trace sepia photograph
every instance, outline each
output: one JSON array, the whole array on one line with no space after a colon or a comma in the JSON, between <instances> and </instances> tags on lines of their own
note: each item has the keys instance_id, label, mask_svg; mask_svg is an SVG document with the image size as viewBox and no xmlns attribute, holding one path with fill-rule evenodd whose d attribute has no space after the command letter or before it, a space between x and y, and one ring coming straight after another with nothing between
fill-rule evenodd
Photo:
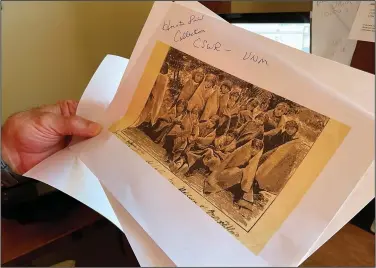
<instances>
[{"instance_id":1,"label":"sepia photograph","mask_svg":"<svg viewBox=\"0 0 376 268\"><path fill-rule=\"evenodd\" d=\"M272 204L301 163L327 124L329 118L253 84L244 81L180 51L170 47L153 84L145 104L135 120L127 127L117 133L132 141L132 145L141 149L152 157L162 166L209 202L245 231L249 232Z\"/></svg>"}]
</instances>

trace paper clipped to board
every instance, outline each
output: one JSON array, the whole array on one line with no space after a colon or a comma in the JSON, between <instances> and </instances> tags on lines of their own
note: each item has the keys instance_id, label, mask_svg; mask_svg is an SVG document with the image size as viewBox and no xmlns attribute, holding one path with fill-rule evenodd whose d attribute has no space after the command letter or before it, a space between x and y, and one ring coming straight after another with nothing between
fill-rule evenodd
<instances>
[{"instance_id":1,"label":"paper clipped to board","mask_svg":"<svg viewBox=\"0 0 376 268\"><path fill-rule=\"evenodd\" d=\"M174 3L155 3L112 102L98 121L111 127L96 137L67 148L82 164L73 167L86 168L97 178L107 197L107 202L123 231L133 238L130 245L137 250L136 257L147 258L150 251L178 266L239 265L245 266L272 265L297 265L312 249L334 218L373 160L373 126L372 101L365 99L362 104L356 100L358 87L369 94L373 89L374 76L296 50L233 26L202 13L198 8L190 9ZM43 174L43 162L35 168ZM349 94L340 94L339 89Z\"/></svg>"},{"instance_id":2,"label":"paper clipped to board","mask_svg":"<svg viewBox=\"0 0 376 268\"><path fill-rule=\"evenodd\" d=\"M375 42L375 1L361 1L357 14L350 33L349 38L351 39L370 42Z\"/></svg>"},{"instance_id":3,"label":"paper clipped to board","mask_svg":"<svg viewBox=\"0 0 376 268\"><path fill-rule=\"evenodd\" d=\"M339 62L343 64L350 65L357 41L349 39L348 37L356 15L360 3L356 1L316 1L313 3L312 16L312 54L320 56Z\"/></svg>"}]
</instances>

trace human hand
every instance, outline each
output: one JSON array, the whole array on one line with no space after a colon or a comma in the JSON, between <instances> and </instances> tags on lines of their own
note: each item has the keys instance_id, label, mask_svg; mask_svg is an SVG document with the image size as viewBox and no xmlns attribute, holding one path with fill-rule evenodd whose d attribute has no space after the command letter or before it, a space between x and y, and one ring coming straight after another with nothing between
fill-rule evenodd
<instances>
[{"instance_id":1,"label":"human hand","mask_svg":"<svg viewBox=\"0 0 376 268\"><path fill-rule=\"evenodd\" d=\"M76 113L78 102L70 100L58 102L57 104L44 106L15 114L8 118L2 127L1 134L1 149L2 158L10 167L15 172L19 174L23 174L40 162L46 158L67 146L69 143L71 136L92 137L98 135L101 130L101 126L96 123L75 115Z\"/></svg>"}]
</instances>

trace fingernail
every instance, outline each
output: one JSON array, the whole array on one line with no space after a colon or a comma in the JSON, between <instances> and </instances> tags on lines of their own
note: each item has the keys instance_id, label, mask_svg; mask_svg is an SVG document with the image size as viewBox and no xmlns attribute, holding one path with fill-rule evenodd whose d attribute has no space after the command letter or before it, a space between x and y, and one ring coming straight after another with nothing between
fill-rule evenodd
<instances>
[{"instance_id":1,"label":"fingernail","mask_svg":"<svg viewBox=\"0 0 376 268\"><path fill-rule=\"evenodd\" d=\"M89 129L92 134L93 132L93 135L97 135L101 132L102 128L102 126L100 124L96 123L90 123L89 125Z\"/></svg>"}]
</instances>

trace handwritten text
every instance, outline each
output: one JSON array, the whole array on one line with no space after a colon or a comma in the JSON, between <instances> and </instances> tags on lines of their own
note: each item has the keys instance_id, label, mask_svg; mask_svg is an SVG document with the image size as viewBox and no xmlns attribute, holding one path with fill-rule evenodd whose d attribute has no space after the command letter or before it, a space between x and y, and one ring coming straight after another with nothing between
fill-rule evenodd
<instances>
[{"instance_id":1,"label":"handwritten text","mask_svg":"<svg viewBox=\"0 0 376 268\"><path fill-rule=\"evenodd\" d=\"M165 176L170 182L178 188L178 190L182 193L195 204L199 206L205 212L215 221L219 224L230 233L236 237L239 237L239 234L233 224L227 220L223 220L217 215L217 211L203 204L200 204L184 185L183 187L176 185L172 176ZM136 151L140 156L144 158L146 162L157 170L162 175L166 173L166 171L163 166L153 159L147 158L151 156L146 152L142 152L141 148L133 141L128 137L126 128L125 130L120 131L115 134L132 149Z\"/></svg>"},{"instance_id":2,"label":"handwritten text","mask_svg":"<svg viewBox=\"0 0 376 268\"><path fill-rule=\"evenodd\" d=\"M208 43L210 42L206 40L201 38L197 38L193 43L193 45L195 48L199 48L209 50L220 51L224 50L225 51L230 51L232 50L222 48L222 44L219 42L218 41L214 43Z\"/></svg>"},{"instance_id":3,"label":"handwritten text","mask_svg":"<svg viewBox=\"0 0 376 268\"><path fill-rule=\"evenodd\" d=\"M164 22L162 26L162 30L166 31L170 31L171 29L175 29L185 25L188 24L190 24L189 25L203 20L204 19L204 15L199 16L193 15L191 15L186 23L185 23L181 20L176 23L171 23L171 20L165 21Z\"/></svg>"},{"instance_id":4,"label":"handwritten text","mask_svg":"<svg viewBox=\"0 0 376 268\"><path fill-rule=\"evenodd\" d=\"M177 28L181 26L184 26L185 24L184 22L180 21L174 24L171 24L171 20L168 20L168 22L164 21L164 23L162 27L162 30L166 31L170 31L169 30Z\"/></svg>"},{"instance_id":5,"label":"handwritten text","mask_svg":"<svg viewBox=\"0 0 376 268\"><path fill-rule=\"evenodd\" d=\"M204 15L197 16L195 15L191 15L189 19L188 24L192 24L196 22L198 22L204 19Z\"/></svg>"},{"instance_id":6,"label":"handwritten text","mask_svg":"<svg viewBox=\"0 0 376 268\"><path fill-rule=\"evenodd\" d=\"M194 29L193 31L189 31L189 30L183 32L179 30L175 33L174 40L176 42L182 41L190 37L194 36L198 34L203 33L206 31L202 29Z\"/></svg>"},{"instance_id":7,"label":"handwritten text","mask_svg":"<svg viewBox=\"0 0 376 268\"><path fill-rule=\"evenodd\" d=\"M224 221L220 219L220 217L216 215L216 211L212 209L211 209L204 205L200 205L200 208L204 210L209 216L224 228L230 233L236 237L239 237L239 233L237 232L236 232L235 228L229 221L225 220ZM188 191L185 187L180 187L179 190L181 192L194 203L197 204L197 202L194 198Z\"/></svg>"},{"instance_id":8,"label":"handwritten text","mask_svg":"<svg viewBox=\"0 0 376 268\"><path fill-rule=\"evenodd\" d=\"M316 1L316 5L319 7L321 5L325 3L329 5L330 9L330 10L323 11L321 14L322 17L330 17L330 16L349 12L349 6L355 3L353 2L355 1Z\"/></svg>"},{"instance_id":9,"label":"handwritten text","mask_svg":"<svg viewBox=\"0 0 376 268\"><path fill-rule=\"evenodd\" d=\"M252 52L245 52L245 55L243 56L243 60L249 60L254 62L258 64L263 64L268 65L268 61L265 59L259 56Z\"/></svg>"}]
</instances>

